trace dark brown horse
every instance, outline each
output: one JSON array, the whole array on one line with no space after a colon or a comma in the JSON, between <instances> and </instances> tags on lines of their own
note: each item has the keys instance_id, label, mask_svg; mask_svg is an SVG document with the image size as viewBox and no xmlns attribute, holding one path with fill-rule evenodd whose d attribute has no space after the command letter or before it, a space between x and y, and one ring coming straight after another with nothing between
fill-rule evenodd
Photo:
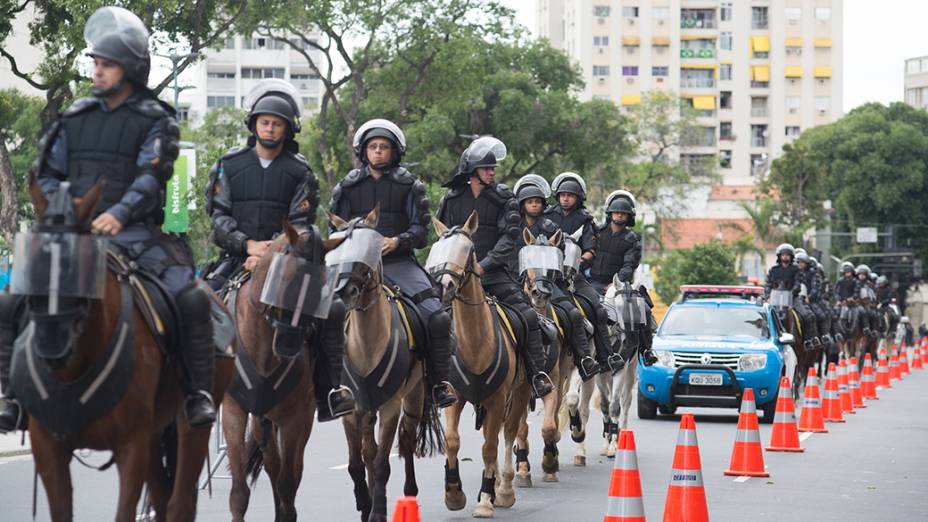
<instances>
[{"instance_id":1,"label":"dark brown horse","mask_svg":"<svg viewBox=\"0 0 928 522\"><path fill-rule=\"evenodd\" d=\"M192 521L195 517L197 482L208 449L210 429L190 429L184 417L180 367L166 357L159 347L138 307L131 306L131 348L133 352L132 377L124 394L109 411L77 430L64 435L53 433L33 417L29 417L29 433L36 468L46 490L52 521L73 520L73 489L69 467L75 449L110 450L117 468L120 483L115 521L133 522L143 483L148 482L151 501L159 520ZM82 376L106 350L120 323L123 294L120 281L112 271L107 271L103 299L78 302L73 298L63 298L64 304L84 307L82 318L72 319L72 347L65 356L55 361L40 360L35 364L47 364L59 381L72 381ZM87 223L100 197L102 185L98 184L82 198L75 201L74 215L81 223ZM162 433L170 423L176 423L176 440L165 440L171 447L176 441L176 467L169 472L162 467ZM232 358L218 358L212 396L221 399L232 374ZM37 217L41 219L49 202L32 178L30 192ZM29 310L43 312L48 311L43 299L30 299Z\"/></svg>"},{"instance_id":2,"label":"dark brown horse","mask_svg":"<svg viewBox=\"0 0 928 522\"><path fill-rule=\"evenodd\" d=\"M304 348L294 357L284 357L276 355L273 345L275 330L266 317L281 319L282 309L274 307L266 308L259 300L259 294L264 286L270 264L275 255L290 250L298 253L305 250L311 236L294 228L285 221L284 232L273 241L252 272L251 277L240 286L235 303L235 322L243 350L261 376L280 376L278 382L284 382L289 372L300 372L299 379L289 391L282 392L279 400L262 415L267 422L252 416L250 441L246 442L246 430L249 414L230 392L223 402L223 415L222 426L227 446L232 482L229 503L233 521L244 521L251 492L247 480L250 471L255 479L262 464L270 480L275 502L275 521L296 521L295 495L302 479L304 451L312 430L316 406L313 381L314 353ZM325 250L333 241L322 244Z\"/></svg>"}]
</instances>

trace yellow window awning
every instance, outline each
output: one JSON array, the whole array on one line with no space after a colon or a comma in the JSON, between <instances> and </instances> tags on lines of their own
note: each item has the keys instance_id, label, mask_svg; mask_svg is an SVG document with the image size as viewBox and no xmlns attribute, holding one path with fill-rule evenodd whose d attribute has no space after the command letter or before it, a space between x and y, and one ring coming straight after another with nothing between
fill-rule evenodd
<instances>
[{"instance_id":1,"label":"yellow window awning","mask_svg":"<svg viewBox=\"0 0 928 522\"><path fill-rule=\"evenodd\" d=\"M802 66L786 66L785 71L785 77L790 78L802 78Z\"/></svg>"},{"instance_id":2,"label":"yellow window awning","mask_svg":"<svg viewBox=\"0 0 928 522\"><path fill-rule=\"evenodd\" d=\"M711 96L693 96L693 108L699 110L711 110L715 109L715 97Z\"/></svg>"},{"instance_id":3,"label":"yellow window awning","mask_svg":"<svg viewBox=\"0 0 928 522\"><path fill-rule=\"evenodd\" d=\"M621 95L621 105L626 106L632 105L636 105L640 104L641 100L641 95Z\"/></svg>"},{"instance_id":4,"label":"yellow window awning","mask_svg":"<svg viewBox=\"0 0 928 522\"><path fill-rule=\"evenodd\" d=\"M636 46L640 44L640 36L627 35L622 37L622 45L627 46Z\"/></svg>"},{"instance_id":5,"label":"yellow window awning","mask_svg":"<svg viewBox=\"0 0 928 522\"><path fill-rule=\"evenodd\" d=\"M802 37L787 37L785 40L785 47L801 47L803 43Z\"/></svg>"},{"instance_id":6,"label":"yellow window awning","mask_svg":"<svg viewBox=\"0 0 928 522\"><path fill-rule=\"evenodd\" d=\"M814 76L817 78L831 78L832 74L831 67L829 66L816 66L814 70Z\"/></svg>"},{"instance_id":7,"label":"yellow window awning","mask_svg":"<svg viewBox=\"0 0 928 522\"><path fill-rule=\"evenodd\" d=\"M654 36L652 39L652 44L656 46L669 46L671 42L670 38L666 36Z\"/></svg>"},{"instance_id":8,"label":"yellow window awning","mask_svg":"<svg viewBox=\"0 0 928 522\"><path fill-rule=\"evenodd\" d=\"M751 36L752 48L752 52L769 52L770 47L769 36Z\"/></svg>"},{"instance_id":9,"label":"yellow window awning","mask_svg":"<svg viewBox=\"0 0 928 522\"><path fill-rule=\"evenodd\" d=\"M751 77L752 81L761 82L769 82L770 75L769 70L769 66L751 66Z\"/></svg>"},{"instance_id":10,"label":"yellow window awning","mask_svg":"<svg viewBox=\"0 0 928 522\"><path fill-rule=\"evenodd\" d=\"M679 66L684 69L717 69L719 65L713 64L699 64L687 63L683 63Z\"/></svg>"},{"instance_id":11,"label":"yellow window awning","mask_svg":"<svg viewBox=\"0 0 928 522\"><path fill-rule=\"evenodd\" d=\"M830 38L816 38L814 41L814 46L817 47L831 47L832 45L832 39Z\"/></svg>"},{"instance_id":12,"label":"yellow window awning","mask_svg":"<svg viewBox=\"0 0 928 522\"><path fill-rule=\"evenodd\" d=\"M690 40L718 39L720 35L681 35L680 38L681 40L692 41Z\"/></svg>"}]
</instances>

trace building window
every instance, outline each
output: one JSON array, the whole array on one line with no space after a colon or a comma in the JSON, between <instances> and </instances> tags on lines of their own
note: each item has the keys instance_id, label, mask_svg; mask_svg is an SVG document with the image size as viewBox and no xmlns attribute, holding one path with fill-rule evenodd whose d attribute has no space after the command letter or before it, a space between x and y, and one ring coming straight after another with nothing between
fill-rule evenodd
<instances>
[{"instance_id":1,"label":"building window","mask_svg":"<svg viewBox=\"0 0 928 522\"><path fill-rule=\"evenodd\" d=\"M223 48L226 49L234 49L235 47L235 38L225 38L223 44Z\"/></svg>"},{"instance_id":2,"label":"building window","mask_svg":"<svg viewBox=\"0 0 928 522\"><path fill-rule=\"evenodd\" d=\"M603 17L608 17L610 14L610 6L597 5L593 7L593 16L602 18Z\"/></svg>"},{"instance_id":3,"label":"building window","mask_svg":"<svg viewBox=\"0 0 928 522\"><path fill-rule=\"evenodd\" d=\"M593 39L593 45L596 46L602 46L604 47L609 45L609 36L594 36Z\"/></svg>"},{"instance_id":4,"label":"building window","mask_svg":"<svg viewBox=\"0 0 928 522\"><path fill-rule=\"evenodd\" d=\"M714 75L715 76L714 70L710 69L702 69L682 68L680 74L680 82L681 88L711 88L715 87Z\"/></svg>"},{"instance_id":5,"label":"building window","mask_svg":"<svg viewBox=\"0 0 928 522\"><path fill-rule=\"evenodd\" d=\"M825 7L816 7L815 10L815 16L818 21L823 22L829 21L831 18L831 8Z\"/></svg>"},{"instance_id":6,"label":"building window","mask_svg":"<svg viewBox=\"0 0 928 522\"><path fill-rule=\"evenodd\" d=\"M769 157L767 153L760 153L758 154L751 154L750 158L752 170L752 175L759 177L765 174L765 168L767 165Z\"/></svg>"},{"instance_id":7,"label":"building window","mask_svg":"<svg viewBox=\"0 0 928 522\"><path fill-rule=\"evenodd\" d=\"M304 108L314 108L318 106L318 98L316 97L302 97L302 100Z\"/></svg>"},{"instance_id":8,"label":"building window","mask_svg":"<svg viewBox=\"0 0 928 522\"><path fill-rule=\"evenodd\" d=\"M314 80L320 78L318 74L312 73L291 73L290 78L292 80Z\"/></svg>"},{"instance_id":9,"label":"building window","mask_svg":"<svg viewBox=\"0 0 928 522\"><path fill-rule=\"evenodd\" d=\"M592 72L593 76L598 77L604 77L609 75L609 66L597 65L592 66Z\"/></svg>"},{"instance_id":10,"label":"building window","mask_svg":"<svg viewBox=\"0 0 928 522\"><path fill-rule=\"evenodd\" d=\"M801 56L802 52L802 46L797 46L787 45L785 49L786 56Z\"/></svg>"},{"instance_id":11,"label":"building window","mask_svg":"<svg viewBox=\"0 0 928 522\"><path fill-rule=\"evenodd\" d=\"M799 108L800 108L801 98L797 96L787 96L785 99L785 106L789 113L794 113L798 112Z\"/></svg>"},{"instance_id":12,"label":"building window","mask_svg":"<svg viewBox=\"0 0 928 522\"><path fill-rule=\"evenodd\" d=\"M765 6L752 6L752 29L768 29L769 25L768 14L768 8Z\"/></svg>"},{"instance_id":13,"label":"building window","mask_svg":"<svg viewBox=\"0 0 928 522\"><path fill-rule=\"evenodd\" d=\"M732 150L719 150L719 164L720 168L731 168L732 154Z\"/></svg>"},{"instance_id":14,"label":"building window","mask_svg":"<svg viewBox=\"0 0 928 522\"><path fill-rule=\"evenodd\" d=\"M665 66L653 66L652 69L652 76L657 77L664 77L669 76L669 67Z\"/></svg>"},{"instance_id":15,"label":"building window","mask_svg":"<svg viewBox=\"0 0 928 522\"><path fill-rule=\"evenodd\" d=\"M720 64L719 75L720 80L724 81L728 81L732 79L732 64Z\"/></svg>"},{"instance_id":16,"label":"building window","mask_svg":"<svg viewBox=\"0 0 928 522\"><path fill-rule=\"evenodd\" d=\"M622 9L623 17L628 18L637 18L639 15L639 8L636 6L624 6Z\"/></svg>"},{"instance_id":17,"label":"building window","mask_svg":"<svg viewBox=\"0 0 928 522\"><path fill-rule=\"evenodd\" d=\"M715 9L681 9L680 27L686 29L713 29L717 27Z\"/></svg>"},{"instance_id":18,"label":"building window","mask_svg":"<svg viewBox=\"0 0 928 522\"><path fill-rule=\"evenodd\" d=\"M787 7L784 11L785 16L787 23L791 25L795 25L800 20L801 16L801 8L797 7Z\"/></svg>"},{"instance_id":19,"label":"building window","mask_svg":"<svg viewBox=\"0 0 928 522\"><path fill-rule=\"evenodd\" d=\"M244 79L253 79L276 78L284 78L284 68L241 68L241 77Z\"/></svg>"},{"instance_id":20,"label":"building window","mask_svg":"<svg viewBox=\"0 0 928 522\"><path fill-rule=\"evenodd\" d=\"M732 21L732 15L733 9L732 2L729 1L721 3L720 14L721 21Z\"/></svg>"},{"instance_id":21,"label":"building window","mask_svg":"<svg viewBox=\"0 0 928 522\"><path fill-rule=\"evenodd\" d=\"M823 113L828 111L830 107L830 97L826 96L816 96L815 99L815 108L819 113Z\"/></svg>"},{"instance_id":22,"label":"building window","mask_svg":"<svg viewBox=\"0 0 928 522\"><path fill-rule=\"evenodd\" d=\"M228 107L235 107L235 96L207 96L207 108Z\"/></svg>"},{"instance_id":23,"label":"building window","mask_svg":"<svg viewBox=\"0 0 928 522\"><path fill-rule=\"evenodd\" d=\"M732 130L732 122L720 122L719 127L719 139L726 141L732 141L734 138Z\"/></svg>"},{"instance_id":24,"label":"building window","mask_svg":"<svg viewBox=\"0 0 928 522\"><path fill-rule=\"evenodd\" d=\"M732 109L732 91L721 91L720 94L719 109Z\"/></svg>"},{"instance_id":25,"label":"building window","mask_svg":"<svg viewBox=\"0 0 928 522\"><path fill-rule=\"evenodd\" d=\"M182 107L177 107L177 111L176 116L177 120L181 121L185 121L189 120L190 108L181 106Z\"/></svg>"},{"instance_id":26,"label":"building window","mask_svg":"<svg viewBox=\"0 0 928 522\"><path fill-rule=\"evenodd\" d=\"M785 135L788 139L792 140L796 139L800 136L801 130L800 126L785 126Z\"/></svg>"},{"instance_id":27,"label":"building window","mask_svg":"<svg viewBox=\"0 0 928 522\"><path fill-rule=\"evenodd\" d=\"M670 14L670 7L654 7L652 11L652 17L659 20L668 19Z\"/></svg>"},{"instance_id":28,"label":"building window","mask_svg":"<svg viewBox=\"0 0 928 522\"><path fill-rule=\"evenodd\" d=\"M715 127L697 127L686 135L683 141L683 146L698 147L714 147L716 144L716 131Z\"/></svg>"},{"instance_id":29,"label":"building window","mask_svg":"<svg viewBox=\"0 0 928 522\"><path fill-rule=\"evenodd\" d=\"M733 39L732 32L720 32L720 48L723 50L732 50L733 43Z\"/></svg>"},{"instance_id":30,"label":"building window","mask_svg":"<svg viewBox=\"0 0 928 522\"><path fill-rule=\"evenodd\" d=\"M638 76L638 66L623 66L622 69L622 75L625 76Z\"/></svg>"},{"instance_id":31,"label":"building window","mask_svg":"<svg viewBox=\"0 0 928 522\"><path fill-rule=\"evenodd\" d=\"M906 103L913 106L917 106L917 101L918 89L907 89L905 95L905 99Z\"/></svg>"},{"instance_id":32,"label":"building window","mask_svg":"<svg viewBox=\"0 0 928 522\"><path fill-rule=\"evenodd\" d=\"M767 145L768 128L767 125L751 125L751 138L752 136L751 145L753 147L766 147Z\"/></svg>"},{"instance_id":33,"label":"building window","mask_svg":"<svg viewBox=\"0 0 928 522\"><path fill-rule=\"evenodd\" d=\"M695 40L681 40L681 52L680 54L682 58L711 58L715 56L715 48L716 44L715 39L699 39Z\"/></svg>"},{"instance_id":34,"label":"building window","mask_svg":"<svg viewBox=\"0 0 928 522\"><path fill-rule=\"evenodd\" d=\"M207 75L208 79L235 79L235 72L208 72Z\"/></svg>"},{"instance_id":35,"label":"building window","mask_svg":"<svg viewBox=\"0 0 928 522\"><path fill-rule=\"evenodd\" d=\"M767 117L767 97L763 96L764 97L751 96L751 117Z\"/></svg>"}]
</instances>

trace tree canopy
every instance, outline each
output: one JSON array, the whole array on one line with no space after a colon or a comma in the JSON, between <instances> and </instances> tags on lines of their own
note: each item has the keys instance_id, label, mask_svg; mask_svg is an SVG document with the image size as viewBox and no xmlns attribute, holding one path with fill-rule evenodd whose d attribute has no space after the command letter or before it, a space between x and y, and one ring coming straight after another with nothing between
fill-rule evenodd
<instances>
[{"instance_id":1,"label":"tree canopy","mask_svg":"<svg viewBox=\"0 0 928 522\"><path fill-rule=\"evenodd\" d=\"M665 256L660 262L655 285L655 289L663 302L671 303L680 295L680 286L687 284L738 284L736 265L737 255L732 247L726 245L717 239L712 241L694 246L692 249L674 251Z\"/></svg>"}]
</instances>

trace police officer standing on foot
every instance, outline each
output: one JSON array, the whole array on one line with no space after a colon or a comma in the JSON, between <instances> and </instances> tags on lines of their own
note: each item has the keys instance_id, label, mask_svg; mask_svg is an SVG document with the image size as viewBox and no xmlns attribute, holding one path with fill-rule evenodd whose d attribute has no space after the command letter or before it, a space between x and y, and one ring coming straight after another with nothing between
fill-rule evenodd
<instances>
[{"instance_id":1,"label":"police officer standing on foot","mask_svg":"<svg viewBox=\"0 0 928 522\"><path fill-rule=\"evenodd\" d=\"M222 157L210 171L210 180L206 195L206 209L212 221L212 239L222 250L220 260L207 277L207 282L216 292L220 292L225 282L243 267L250 272L265 253L273 238L281 233L285 216L291 225L318 232L313 226L319 205L318 180L300 153L294 135L300 131L301 106L299 92L288 82L278 79L265 79L258 83L246 97L245 105L251 107L244 124L251 133L246 147L233 149ZM321 322L321 347L328 364L327 372L317 373L316 388L319 422L325 422L352 412L355 405L349 389L340 385L343 367L345 306L336 296L333 300L327 319Z\"/></svg>"},{"instance_id":2,"label":"police officer standing on foot","mask_svg":"<svg viewBox=\"0 0 928 522\"><path fill-rule=\"evenodd\" d=\"M437 219L449 227L463 226L472 212L478 212L479 226L473 237L475 252L478 262L475 269L486 292L518 311L527 327L522 353L535 395L542 398L554 389L551 379L542 369L545 360L542 336L538 316L509 268L510 257L518 255L514 245L521 233L519 206L512 192L503 184L495 182L496 167L506 156L506 147L500 140L488 136L475 139L464 152L450 180L442 185L449 189L439 204Z\"/></svg>"},{"instance_id":3,"label":"police officer standing on foot","mask_svg":"<svg viewBox=\"0 0 928 522\"><path fill-rule=\"evenodd\" d=\"M589 339L586 332L583 315L568 292L565 280L555 281L551 302L569 322L569 342L577 369L582 380L586 381L592 378L601 371L601 367L590 355ZM551 191L547 181L535 174L529 174L519 179L515 186L515 192L522 217L522 228L526 228L536 237L543 236L549 239L560 229L555 223L542 215ZM510 269L516 274L519 270L517 256L510 256L513 263ZM525 246L521 234L517 244L517 249Z\"/></svg>"},{"instance_id":4,"label":"police officer standing on foot","mask_svg":"<svg viewBox=\"0 0 928 522\"><path fill-rule=\"evenodd\" d=\"M350 172L333 190L330 208L333 213L346 220L364 216L380 204L380 216L376 230L384 236L382 259L385 279L413 301L428 330L428 347L424 354L426 360L428 378L432 386L432 399L435 406L442 408L452 405L456 400L448 380L451 352L451 320L449 314L443 309L430 277L418 263L414 255L414 250L427 245L427 228L430 218L426 186L399 163L406 149L405 135L397 125L385 119L374 119L363 124L356 132L353 141L354 151L363 166Z\"/></svg>"},{"instance_id":5,"label":"police officer standing on foot","mask_svg":"<svg viewBox=\"0 0 928 522\"><path fill-rule=\"evenodd\" d=\"M578 229L582 229L579 245L582 250L580 272L574 276L574 293L584 307L594 327L593 339L596 350L596 360L603 369L608 368L614 371L619 369L620 357L613 353L608 337L608 315L600 300L600 295L582 273L591 265L596 253L597 231L592 215L585 209L586 185L580 175L572 172L564 172L555 177L551 187L556 199L556 204L547 207L543 215L559 226L563 232L569 235L575 233Z\"/></svg>"},{"instance_id":6,"label":"police officer standing on foot","mask_svg":"<svg viewBox=\"0 0 928 522\"><path fill-rule=\"evenodd\" d=\"M174 296L181 320L181 341L178 346L185 369L185 412L188 423L194 427L209 426L214 422L216 413L211 393L214 369L213 327L210 312L211 302L206 290L194 282L194 258L184 237L162 233L165 186L173 173L173 163L178 154L179 131L172 108L160 101L147 87L150 65L148 31L137 16L120 7L102 7L89 18L84 33L94 62L92 96L75 101L52 126L40 145L41 156L38 161L38 181L45 195L57 191L62 182L69 181L72 196L80 198L101 179L106 182L91 224L94 233L108 236L110 245L116 247L145 270L157 276ZM20 306L12 296L4 295L0 307L0 365L4 389L8 385L9 363ZM0 412L0 432L23 427L21 410L6 389L7 398Z\"/></svg>"},{"instance_id":7,"label":"police officer standing on foot","mask_svg":"<svg viewBox=\"0 0 928 522\"><path fill-rule=\"evenodd\" d=\"M600 295L604 295L616 275L621 282L631 284L641 260L643 249L639 236L629 228L635 225L636 211L636 204L633 194L623 190L615 190L607 196L604 207L605 215L605 222L597 231L596 255L593 259L590 269L590 282ZM645 365L651 365L658 361L650 347L650 333L646 340L646 344L641 346ZM649 306L648 313L649 327L653 320L650 311L652 304L643 285L639 290ZM620 354L619 369L623 368L632 354Z\"/></svg>"}]
</instances>

